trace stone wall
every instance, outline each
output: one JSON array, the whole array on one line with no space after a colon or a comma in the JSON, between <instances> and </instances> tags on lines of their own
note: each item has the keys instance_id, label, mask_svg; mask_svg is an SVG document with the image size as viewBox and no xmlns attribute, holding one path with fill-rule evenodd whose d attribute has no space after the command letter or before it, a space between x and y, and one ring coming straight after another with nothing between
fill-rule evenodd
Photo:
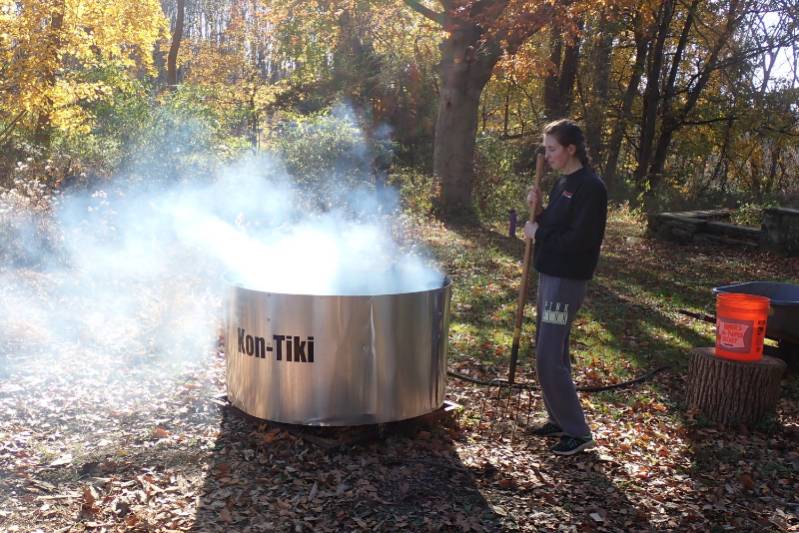
<instances>
[{"instance_id":1,"label":"stone wall","mask_svg":"<svg viewBox=\"0 0 799 533\"><path fill-rule=\"evenodd\" d=\"M739 246L762 247L788 255L799 255L799 210L788 208L771 208L763 210L763 219L761 229L732 224L728 222L732 211L726 209L702 211L670 212L653 214L648 216L648 232L656 237L679 242L713 242Z\"/></svg>"},{"instance_id":2,"label":"stone wall","mask_svg":"<svg viewBox=\"0 0 799 533\"><path fill-rule=\"evenodd\" d=\"M799 209L783 208L769 208L764 210L763 215L762 227L763 233L761 244L765 247L790 255L799 255Z\"/></svg>"}]
</instances>

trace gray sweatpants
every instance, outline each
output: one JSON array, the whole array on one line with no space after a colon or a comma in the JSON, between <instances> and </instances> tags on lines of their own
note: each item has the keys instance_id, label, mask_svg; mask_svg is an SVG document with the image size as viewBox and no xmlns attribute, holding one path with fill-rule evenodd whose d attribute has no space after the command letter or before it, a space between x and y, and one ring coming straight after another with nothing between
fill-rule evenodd
<instances>
[{"instance_id":1,"label":"gray sweatpants","mask_svg":"<svg viewBox=\"0 0 799 533\"><path fill-rule=\"evenodd\" d=\"M569 339L571 324L585 297L587 285L587 281L555 277L540 273L537 296L536 355L536 368L549 420L557 424L567 435L579 437L588 437L592 433L586 422L571 375L571 368L569 352Z\"/></svg>"}]
</instances>

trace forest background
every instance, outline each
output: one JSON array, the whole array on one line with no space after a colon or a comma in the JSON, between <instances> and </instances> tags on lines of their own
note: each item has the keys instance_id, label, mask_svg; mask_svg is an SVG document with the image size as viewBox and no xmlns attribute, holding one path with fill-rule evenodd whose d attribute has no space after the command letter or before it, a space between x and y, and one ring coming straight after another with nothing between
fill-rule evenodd
<instances>
[{"instance_id":1,"label":"forest background","mask_svg":"<svg viewBox=\"0 0 799 533\"><path fill-rule=\"evenodd\" d=\"M328 530L621 530L718 531L799 530L799 389L795 374L786 375L775 415L750 428L719 429L685 403L685 371L691 347L712 345L713 325L683 315L713 312L712 288L745 280L780 280L798 284L799 260L760 250L666 243L644 237L643 211L735 206L737 222L757 225L762 207L799 205L799 81L796 70L799 0L0 0L0 530L22 531ZM453 282L447 368L487 380L506 375L518 299L523 242L504 234L509 209L523 214L542 125L565 115L584 123L591 156L613 199L600 266L573 329L575 383L601 387L649 375L634 388L583 396L599 447L567 460L553 458L547 441L523 434L544 403L533 389L511 402L500 390L449 379L447 398L463 407L450 423L404 431L334 451L272 425L247 422L224 401L226 355L219 345L219 322L229 266L283 267L302 282L316 281L337 254L369 267L387 256L383 231L344 231L330 219L345 209L340 190L357 199L368 189L398 191L405 211L353 207L356 223L388 220L401 252L427 247ZM349 254L348 248L319 246L295 230L313 226L354 240L366 254ZM292 202L263 177L282 177L281 164L299 185L327 203ZM534 316L527 305L518 380L532 384ZM280 232L265 260L256 240L273 227ZM480 224L448 223L464 215Z\"/></svg>"},{"instance_id":2,"label":"forest background","mask_svg":"<svg viewBox=\"0 0 799 533\"><path fill-rule=\"evenodd\" d=\"M742 218L768 205L796 205L799 200L799 89L797 74L797 3L793 0L612 0L601 1L440 0L436 2L381 0L0 0L0 187L31 197L59 188L93 186L114 176L143 181L201 179L220 165L250 152L278 153L296 180L309 185L324 183L331 167L373 183L396 185L409 208L449 215L467 214L496 220L513 207L521 209L543 123L567 115L585 124L590 154L613 199L649 210L678 207L736 206Z\"/></svg>"}]
</instances>

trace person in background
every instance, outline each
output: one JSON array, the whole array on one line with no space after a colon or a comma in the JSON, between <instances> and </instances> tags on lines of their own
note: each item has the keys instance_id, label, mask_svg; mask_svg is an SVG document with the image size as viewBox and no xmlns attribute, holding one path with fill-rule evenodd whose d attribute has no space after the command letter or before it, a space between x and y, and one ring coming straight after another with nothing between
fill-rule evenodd
<instances>
[{"instance_id":1,"label":"person in background","mask_svg":"<svg viewBox=\"0 0 799 533\"><path fill-rule=\"evenodd\" d=\"M593 277L605 231L607 212L607 193L603 181L592 171L586 150L583 132L574 121L563 119L548 124L544 129L543 140L546 160L550 167L562 175L551 190L546 208L542 207L541 192L537 187L530 190L527 199L534 220L526 223L524 230L526 236L534 241L534 267L539 273L536 310L537 315L536 338L536 368L547 414L547 421L532 429L531 433L538 436L558 436L561 440L550 449L557 455L571 455L593 447L595 443L581 407L572 377L568 343L571 325L584 299L588 281Z\"/></svg>"}]
</instances>

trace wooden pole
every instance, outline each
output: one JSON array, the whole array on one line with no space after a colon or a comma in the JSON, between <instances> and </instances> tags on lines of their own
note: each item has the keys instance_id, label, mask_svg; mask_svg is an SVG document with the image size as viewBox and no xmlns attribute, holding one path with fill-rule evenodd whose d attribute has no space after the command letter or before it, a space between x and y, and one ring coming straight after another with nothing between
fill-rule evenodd
<instances>
[{"instance_id":1,"label":"wooden pole","mask_svg":"<svg viewBox=\"0 0 799 533\"><path fill-rule=\"evenodd\" d=\"M519 349L524 308L526 302L528 290L530 265L532 260L534 245L533 241L529 238L525 238L525 247L522 272L522 277L515 318L515 322L513 342L511 352L508 380L509 385L514 383ZM539 153L536 160L536 171L534 181L534 187L538 189L544 170L544 155ZM535 213L531 211L529 220L534 221Z\"/></svg>"}]
</instances>

